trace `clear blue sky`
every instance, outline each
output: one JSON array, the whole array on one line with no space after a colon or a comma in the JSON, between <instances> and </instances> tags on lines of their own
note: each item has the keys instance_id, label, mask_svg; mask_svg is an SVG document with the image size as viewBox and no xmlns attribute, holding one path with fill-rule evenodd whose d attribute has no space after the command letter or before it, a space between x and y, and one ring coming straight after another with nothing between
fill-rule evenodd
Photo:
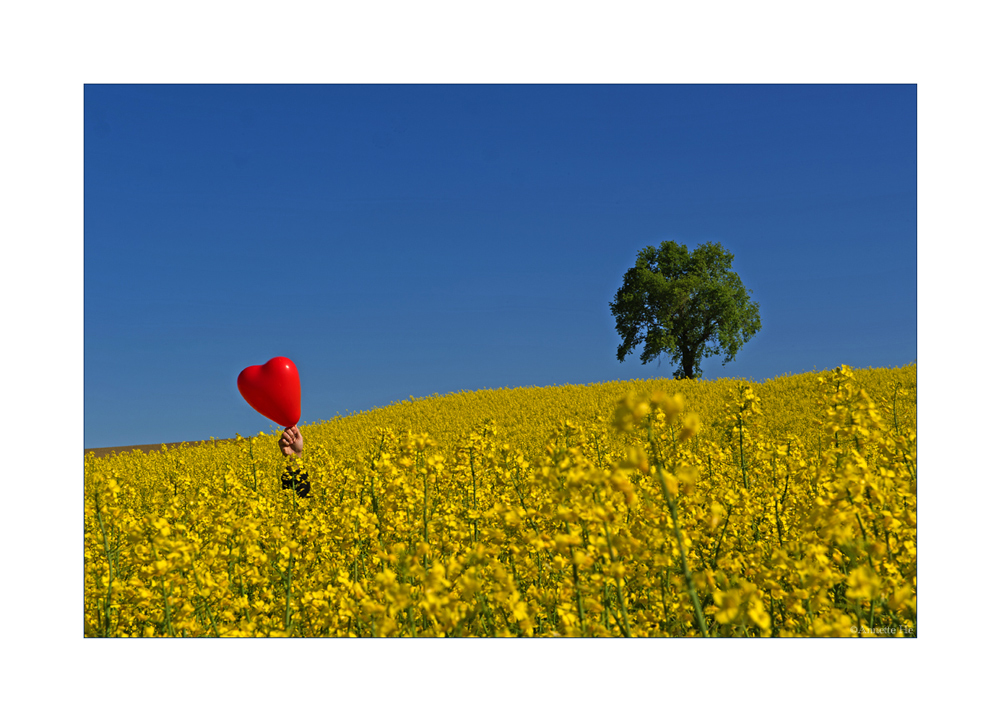
<instances>
[{"instance_id":1,"label":"clear blue sky","mask_svg":"<svg viewBox=\"0 0 1000 721\"><path fill-rule=\"evenodd\" d=\"M764 378L839 365L896 367L917 359L916 87L912 85L340 86L138 86L88 85L84 94L84 424L85 448L244 436L277 428L245 404L235 387L239 370L282 354L297 362L303 386L302 424L417 397L471 389L578 383L673 374L669 361L641 365L637 351L621 364L609 303L640 248L673 239L690 247L717 241L735 254L734 267L760 306L762 329L726 367L715 357L702 363L706 377Z\"/></svg>"}]
</instances>

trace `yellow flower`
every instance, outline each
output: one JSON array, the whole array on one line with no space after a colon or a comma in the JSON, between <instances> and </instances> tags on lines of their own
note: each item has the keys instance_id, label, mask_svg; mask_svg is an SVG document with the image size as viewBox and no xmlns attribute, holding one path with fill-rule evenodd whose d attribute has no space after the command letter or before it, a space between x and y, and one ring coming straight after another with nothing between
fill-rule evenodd
<instances>
[{"instance_id":1,"label":"yellow flower","mask_svg":"<svg viewBox=\"0 0 1000 721\"><path fill-rule=\"evenodd\" d=\"M740 615L741 594L739 589L731 589L727 591L721 591L717 590L713 592L713 599L716 605L720 608L715 614L715 620L720 624L729 624L735 621Z\"/></svg>"},{"instance_id":2,"label":"yellow flower","mask_svg":"<svg viewBox=\"0 0 1000 721\"><path fill-rule=\"evenodd\" d=\"M868 566L859 566L851 571L847 580L847 590L846 594L849 599L870 600L877 598L881 585L881 580L877 574Z\"/></svg>"},{"instance_id":3,"label":"yellow flower","mask_svg":"<svg viewBox=\"0 0 1000 721\"><path fill-rule=\"evenodd\" d=\"M698 433L701 427L701 422L699 417L696 413L691 413L686 416L682 422L682 427L678 437L681 442L686 441Z\"/></svg>"},{"instance_id":4,"label":"yellow flower","mask_svg":"<svg viewBox=\"0 0 1000 721\"><path fill-rule=\"evenodd\" d=\"M682 566L686 562L710 625L719 635L848 636L860 603L867 623L876 629L906 626L905 635L915 634L916 502L915 366L781 377L759 384L726 379L694 384L655 379L577 386L492 390L421 399L312 425L306 431L309 451L300 461L313 486L308 502L280 488L285 462L274 435L85 460L84 549L84 627L86 636L527 636L624 635L626 626L634 637L700 635Z\"/></svg>"}]
</instances>

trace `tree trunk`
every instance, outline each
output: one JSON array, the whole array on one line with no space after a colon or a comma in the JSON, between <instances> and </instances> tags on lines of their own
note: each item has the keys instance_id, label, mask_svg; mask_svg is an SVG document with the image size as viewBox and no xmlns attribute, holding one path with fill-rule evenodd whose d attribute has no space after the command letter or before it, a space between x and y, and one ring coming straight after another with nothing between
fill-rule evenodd
<instances>
[{"instance_id":1,"label":"tree trunk","mask_svg":"<svg viewBox=\"0 0 1000 721\"><path fill-rule=\"evenodd\" d=\"M694 377L694 352L682 352L682 379L690 379Z\"/></svg>"}]
</instances>

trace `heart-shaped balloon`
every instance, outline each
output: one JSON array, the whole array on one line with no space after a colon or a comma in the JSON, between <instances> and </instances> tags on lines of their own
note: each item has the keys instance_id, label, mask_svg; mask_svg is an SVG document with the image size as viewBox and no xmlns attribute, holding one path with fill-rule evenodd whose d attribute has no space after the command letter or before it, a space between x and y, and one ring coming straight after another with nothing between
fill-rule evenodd
<instances>
[{"instance_id":1,"label":"heart-shaped balloon","mask_svg":"<svg viewBox=\"0 0 1000 721\"><path fill-rule=\"evenodd\" d=\"M301 415L301 392L299 376L296 366L290 359L276 356L263 365L249 366L239 374L237 381L238 388L241 394L251 407L269 419L284 427L294 426L299 420Z\"/></svg>"}]
</instances>

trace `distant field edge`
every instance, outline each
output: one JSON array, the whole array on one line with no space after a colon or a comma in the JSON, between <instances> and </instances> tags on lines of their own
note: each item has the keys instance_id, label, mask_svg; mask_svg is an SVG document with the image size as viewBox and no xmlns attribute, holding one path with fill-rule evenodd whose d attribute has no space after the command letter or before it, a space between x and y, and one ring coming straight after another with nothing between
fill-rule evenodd
<instances>
[{"instance_id":1,"label":"distant field edge","mask_svg":"<svg viewBox=\"0 0 1000 721\"><path fill-rule=\"evenodd\" d=\"M126 453L136 450L146 453L153 451L160 451L164 445L169 449L177 448L183 445L194 446L209 443L226 443L237 439L215 439L215 441L210 440L178 442L172 443L133 445L129 446L94 448L84 448L84 456L88 453L93 452L97 458L120 453Z\"/></svg>"}]
</instances>

